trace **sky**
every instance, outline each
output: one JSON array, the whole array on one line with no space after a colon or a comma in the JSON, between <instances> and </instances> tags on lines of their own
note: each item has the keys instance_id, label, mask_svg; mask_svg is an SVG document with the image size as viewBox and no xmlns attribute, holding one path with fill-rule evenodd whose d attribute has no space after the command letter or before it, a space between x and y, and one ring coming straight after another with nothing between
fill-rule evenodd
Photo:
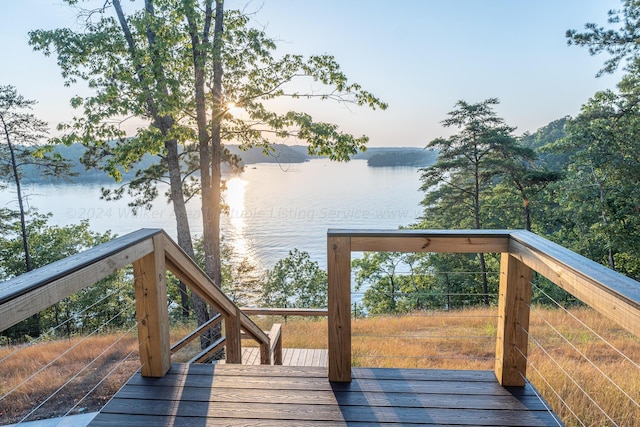
<instances>
[{"instance_id":1,"label":"sky","mask_svg":"<svg viewBox=\"0 0 640 427\"><path fill-rule=\"evenodd\" d=\"M591 57L585 48L567 45L565 33L568 29L582 30L588 21L606 26L607 10L621 8L620 0L322 0L226 0L225 9L242 9L251 14L253 23L278 41L278 51L284 53L333 55L348 77L390 105L386 111L371 111L362 107L349 107L329 102L311 104L308 111L317 119L334 121L345 131L370 137L370 146L424 146L434 138L447 136L456 130L442 128L441 123L459 99L473 104L495 96L501 103L494 109L508 125L516 127L516 135L532 132L558 118L577 115L582 105L599 90L614 89L622 73L595 78L607 56ZM38 101L34 113L53 127L74 117L68 99L77 94L85 94L86 88L79 86L65 88L54 58L48 58L28 47L28 30L67 27L79 30L76 11L57 0L0 0L0 45L3 53L0 68L0 85L13 85L25 98Z\"/></svg>"}]
</instances>

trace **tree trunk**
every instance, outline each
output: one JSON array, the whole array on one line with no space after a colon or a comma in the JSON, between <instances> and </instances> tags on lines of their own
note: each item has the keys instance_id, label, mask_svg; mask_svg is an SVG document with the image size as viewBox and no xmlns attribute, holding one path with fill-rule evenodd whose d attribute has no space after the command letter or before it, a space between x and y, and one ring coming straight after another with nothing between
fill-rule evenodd
<instances>
[{"instance_id":1,"label":"tree trunk","mask_svg":"<svg viewBox=\"0 0 640 427\"><path fill-rule=\"evenodd\" d=\"M19 172L17 162L13 145L11 141L11 137L6 123L4 117L0 116L3 126L7 143L10 153L12 171L18 199L22 241L25 259L25 269L27 272L33 269L28 238L26 223L26 217L23 199ZM29 323L27 334L32 337L39 337L41 333L40 320L39 312L31 316L31 320Z\"/></svg>"},{"instance_id":2,"label":"tree trunk","mask_svg":"<svg viewBox=\"0 0 640 427\"><path fill-rule=\"evenodd\" d=\"M523 201L523 211L525 226L526 231L531 231L531 212L529 200L524 194L522 195Z\"/></svg>"},{"instance_id":3,"label":"tree trunk","mask_svg":"<svg viewBox=\"0 0 640 427\"><path fill-rule=\"evenodd\" d=\"M186 206L182 189L182 182L179 162L177 141L174 139L165 142L165 146L167 166L169 172L170 190L170 196L173 207L176 221L178 245L186 252L189 257L195 260L195 256L188 218ZM183 282L179 282L180 301L183 317L188 319L190 312L190 305L189 297L186 286Z\"/></svg>"},{"instance_id":4,"label":"tree trunk","mask_svg":"<svg viewBox=\"0 0 640 427\"><path fill-rule=\"evenodd\" d=\"M188 24L188 29L191 40L194 71L194 84L196 108L196 122L198 130L199 162L200 162L201 180L203 223L203 236L205 255L205 271L214 281L215 285L220 286L220 282L215 280L207 267L207 248L209 244L210 234L209 226L207 219L210 215L209 210L213 196L211 189L213 184L211 178L210 167L212 160L211 152L209 144L211 139L207 127L206 99L205 94L205 82L207 55L206 47L209 41L209 32L212 15L211 0L206 3L205 21L203 27L202 34L199 34L196 24L195 13L185 1L183 5ZM203 324L215 313L211 312L205 302L199 298L194 297L194 307L198 324ZM220 329L213 329L200 336L201 347L204 348L220 336Z\"/></svg>"},{"instance_id":5,"label":"tree trunk","mask_svg":"<svg viewBox=\"0 0 640 427\"><path fill-rule=\"evenodd\" d=\"M195 258L182 185L182 179L179 161L178 144L176 140L168 137L169 132L174 126L175 120L170 116L163 116L159 114L159 106L154 98L152 88L146 85L142 74L143 70L138 57L140 56L119 0L113 0L113 4L117 14L120 25L127 43L132 62L135 66L136 75L146 94L146 102L148 111L155 125L166 139L164 145L170 184L170 198L173 205L176 218L178 244L191 258ZM161 61L156 60L157 54L155 43L156 35L148 25L146 33L153 64L154 76L160 90L166 95L168 91L166 87L164 72ZM188 316L191 309L185 284L179 283L180 301L184 317ZM152 0L145 0L145 10L152 18L154 15L154 6Z\"/></svg>"},{"instance_id":6,"label":"tree trunk","mask_svg":"<svg viewBox=\"0 0 640 427\"><path fill-rule=\"evenodd\" d=\"M6 122L5 122L4 117L0 116L3 126L7 143L10 153L12 170L14 182L16 186L17 197L19 206L19 210L22 240L25 257L25 267L27 272L33 270L32 265L28 241L26 225L26 218L22 194L20 178L17 162L14 149Z\"/></svg>"},{"instance_id":7,"label":"tree trunk","mask_svg":"<svg viewBox=\"0 0 640 427\"><path fill-rule=\"evenodd\" d=\"M208 165L203 165L201 172L208 180L207 185L203 182L203 198L202 202L204 250L205 258L205 270L216 286L221 287L222 283L220 237L221 191L221 170L222 154L221 131L221 120L224 109L222 103L222 71L221 57L223 26L223 0L216 0L215 21L213 44L213 95L211 139L211 145L204 151L210 156ZM212 339L221 336L221 329L218 327L211 329Z\"/></svg>"},{"instance_id":8,"label":"tree trunk","mask_svg":"<svg viewBox=\"0 0 640 427\"><path fill-rule=\"evenodd\" d=\"M480 180L479 161L476 159L475 168L474 210L474 221L476 229L481 229L480 206ZM485 305L489 306L488 284L486 266L486 261L484 253L480 253L479 256L481 275L483 300Z\"/></svg>"},{"instance_id":9,"label":"tree trunk","mask_svg":"<svg viewBox=\"0 0 640 427\"><path fill-rule=\"evenodd\" d=\"M221 121L224 110L222 94L222 76L223 72L221 58L223 27L223 0L216 0L215 22L213 44L213 92L211 143L209 152L210 156L210 174L207 174L209 181L207 186L203 186L207 191L207 197L203 197L203 226L205 257L205 270L217 286L221 286L222 279L220 253L220 226L221 178L222 147L221 134Z\"/></svg>"}]
</instances>

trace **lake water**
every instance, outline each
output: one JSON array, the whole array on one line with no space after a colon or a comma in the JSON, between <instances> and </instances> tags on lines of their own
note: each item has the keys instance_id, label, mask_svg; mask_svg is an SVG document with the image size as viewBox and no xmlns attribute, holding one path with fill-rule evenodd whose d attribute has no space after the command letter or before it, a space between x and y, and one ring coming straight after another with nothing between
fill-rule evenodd
<instances>
[{"instance_id":1,"label":"lake water","mask_svg":"<svg viewBox=\"0 0 640 427\"><path fill-rule=\"evenodd\" d=\"M326 233L329 228L376 228L393 229L413 223L422 211L419 205L422 198L418 169L401 167L377 168L368 167L365 160L354 160L348 163L335 163L323 158L304 163L287 165L269 164L249 165L242 174L225 176L228 180L225 199L230 211L222 220L224 238L234 249L238 256L251 258L259 267L269 268L295 248L306 251L324 268L326 264ZM111 203L100 199L100 185L40 185L28 187L28 203L43 213L53 213L52 224L65 225L88 219L93 230L102 232L109 230L120 235L142 228L163 228L175 239L175 219L172 208L164 199L156 201L151 210L133 214L127 204L130 198ZM199 200L188 205L192 234L201 235L202 230ZM15 193L5 189L0 195L0 206L17 209Z\"/></svg>"}]
</instances>

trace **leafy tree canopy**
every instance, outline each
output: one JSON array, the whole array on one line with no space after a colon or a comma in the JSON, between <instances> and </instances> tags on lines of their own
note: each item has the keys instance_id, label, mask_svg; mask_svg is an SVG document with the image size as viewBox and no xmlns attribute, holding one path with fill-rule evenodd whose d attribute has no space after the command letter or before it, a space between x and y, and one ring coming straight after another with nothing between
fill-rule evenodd
<instances>
[{"instance_id":1,"label":"leafy tree canopy","mask_svg":"<svg viewBox=\"0 0 640 427\"><path fill-rule=\"evenodd\" d=\"M317 262L312 261L308 252L293 249L286 258L279 260L272 270L268 270L262 291L262 303L267 307L294 308L323 308L327 306L327 275L319 266Z\"/></svg>"},{"instance_id":2,"label":"leafy tree canopy","mask_svg":"<svg viewBox=\"0 0 640 427\"><path fill-rule=\"evenodd\" d=\"M140 171L129 187L140 197L140 206L146 206L157 194L150 182L162 181L167 171L165 140L172 137L185 147L181 152L184 190L188 196L198 190L188 178L198 169L196 142L193 63L188 16L194 16L194 24L203 24L204 14L193 12L197 2L176 2L155 0L152 15L143 9L120 18L109 8L91 11L86 18L86 28L79 31L64 28L53 30L35 30L30 33L30 43L46 55L56 55L66 85L84 80L96 94L89 97L75 97L70 104L81 112L72 123L60 125L67 135L61 140L67 143L81 141L89 148L83 160L87 166L103 168L119 181L123 170L129 170L147 153L160 155L159 164ZM313 55L307 58L294 54L275 55L277 44L261 30L250 27L249 18L236 11L225 12L221 65L223 73L221 105L209 107L220 112L213 119L221 119L222 141L239 143L243 149L260 146L267 152L278 138L296 138L307 142L309 154L327 155L330 159L345 161L364 147L369 138L342 133L336 124L318 122L303 111L275 111L269 102L277 98L330 100L383 109L388 106L356 83L350 82L332 55ZM135 138L127 138L122 124L135 116L151 123L149 127L139 127ZM319 84L312 92L300 91L299 87L309 87L295 82L305 78ZM216 64L209 61L205 66L210 80ZM156 45L150 46L147 31L154 30ZM125 19L130 33L123 33L119 19ZM214 46L210 43L204 47L212 58ZM171 127L163 133L167 118L171 118ZM226 160L235 161L227 152ZM67 0L71 4L81 3Z\"/></svg>"},{"instance_id":3,"label":"leafy tree canopy","mask_svg":"<svg viewBox=\"0 0 640 427\"><path fill-rule=\"evenodd\" d=\"M38 317L28 319L5 331L2 335L21 340L25 337L34 337L42 332L47 333L53 328L59 328L53 335L68 334L103 327L108 321L109 327L118 327L128 323L134 318L133 289L130 276L123 270L62 300L54 306L41 312ZM27 228L33 268L41 267L111 240L114 236L110 232L98 233L91 231L88 222L84 221L80 224L64 226L53 226L49 224L50 214L46 215L40 214L36 211L30 211L28 215ZM2 208L0 215L0 280L6 280L27 272L23 257L21 224L17 212Z\"/></svg>"}]
</instances>

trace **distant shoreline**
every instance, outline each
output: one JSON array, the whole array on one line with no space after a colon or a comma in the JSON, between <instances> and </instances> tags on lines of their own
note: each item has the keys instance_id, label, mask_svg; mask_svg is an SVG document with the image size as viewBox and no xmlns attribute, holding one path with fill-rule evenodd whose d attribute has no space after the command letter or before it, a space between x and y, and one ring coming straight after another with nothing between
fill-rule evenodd
<instances>
[{"instance_id":1,"label":"distant shoreline","mask_svg":"<svg viewBox=\"0 0 640 427\"><path fill-rule=\"evenodd\" d=\"M358 153L351 158L367 160L367 165L371 167L425 167L434 163L437 157L437 152L416 147L370 147L366 151ZM60 184L88 183L95 184L107 184L115 181L103 171L95 169L87 170L80 161L85 149L81 144L74 144L70 146L59 145L53 150L72 162L72 172L77 175L69 178L43 179L38 170L25 168L24 173L30 183L35 184L51 183ZM242 159L241 164L245 166L263 163L270 163L293 164L306 162L315 158L321 158L321 156L309 156L306 146L298 145L290 146L282 144L274 144L272 153L265 155L261 148L257 147L244 151L236 145L226 146L232 154L236 155ZM135 176L137 171L148 167L158 161L157 156L145 155L133 170L127 171L122 170L122 183L130 182Z\"/></svg>"}]
</instances>

